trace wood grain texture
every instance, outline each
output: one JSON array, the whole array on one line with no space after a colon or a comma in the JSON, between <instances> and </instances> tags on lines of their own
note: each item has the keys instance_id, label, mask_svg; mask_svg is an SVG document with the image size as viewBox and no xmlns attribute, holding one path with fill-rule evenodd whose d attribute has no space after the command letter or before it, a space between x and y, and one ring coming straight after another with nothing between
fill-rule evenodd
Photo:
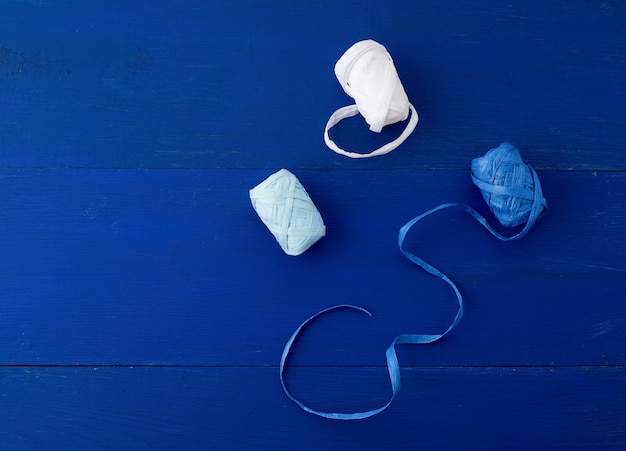
<instances>
[{"instance_id":1,"label":"wood grain texture","mask_svg":"<svg viewBox=\"0 0 626 451\"><path fill-rule=\"evenodd\" d=\"M626 371L622 368L556 368L548 372L535 368L412 368L403 370L404 390L386 414L356 422L329 422L294 409L283 395L276 378L276 368L122 368L100 367L30 368L0 368L0 394L3 404L0 414L0 435L7 449L63 448L68 450L91 449L291 449L364 448L368 449L465 448L498 449L525 449L539 447L574 449L619 449L626 438L623 410L626 390ZM310 394L318 405L337 408L379 404L387 398L384 369L359 369L314 368L293 377L295 389L325 384Z\"/></svg>"},{"instance_id":2,"label":"wood grain texture","mask_svg":"<svg viewBox=\"0 0 626 451\"><path fill-rule=\"evenodd\" d=\"M478 154L508 139L540 168L624 170L623 143L626 139L626 32L626 5L613 1L501 2L496 0L470 1L422 1L417 5L401 2L349 1L258 5L249 1L152 1L148 7L141 2L109 2L83 1L79 6L60 0L49 2L9 2L2 10L0 48L0 145L3 150L1 166L107 167L274 168L283 166L307 168L468 168L467 154ZM339 56L355 41L373 37L386 45L393 56L404 85L422 120L403 148L384 158L357 163L328 152L321 139L324 124L334 110L351 102L335 80L332 68ZM378 141L359 118L336 129L336 141L353 150L374 149ZM398 132L393 126L381 139Z\"/></svg>"},{"instance_id":3,"label":"wood grain texture","mask_svg":"<svg viewBox=\"0 0 626 451\"><path fill-rule=\"evenodd\" d=\"M4 1L0 21L0 316L0 448L9 449L620 449L626 447L626 245L626 5L616 1L360 1L275 2L182 0L178 1ZM323 318L303 334L288 364L289 387L311 405L330 410L374 408L390 396L383 352L396 334L442 332L455 315L455 298L447 286L404 259L397 247L397 230L411 218L443 202L465 202L489 214L467 173L471 159L509 140L538 171L550 209L522 241L499 243L462 211L445 211L418 224L407 239L408 248L448 274L462 290L467 308L458 328L436 345L398 347L404 388L387 412L366 421L334 422L307 415L283 395L276 368L286 339L305 318L330 305L350 302L370 309L372 319L345 310ZM353 42L373 38L389 48L405 88L421 119L415 132L404 145L387 156L358 162L332 153L322 143L323 126L333 110L351 102L334 78L333 64ZM327 222L328 235L301 257L286 257L250 207L247 190L282 167L296 173ZM374 136L359 117L340 123L331 134L345 148L367 152L400 133L401 123Z\"/></svg>"},{"instance_id":4,"label":"wood grain texture","mask_svg":"<svg viewBox=\"0 0 626 451\"><path fill-rule=\"evenodd\" d=\"M487 211L467 172L409 171L296 171L326 221L328 235L299 259L286 256L255 214L248 198L248 189L266 177L270 171L206 170L50 170L3 170L3 235L1 239L2 316L8 320L0 333L2 362L16 364L275 364L286 339L303 319L333 303L351 302L373 310L375 319L353 318L354 337L342 337L358 349L351 364L383 364L383 350L396 334L412 332L435 333L445 329L455 313L455 298L447 286L404 259L396 246L398 228L412 217L446 201L465 202ZM500 243L460 210L433 216L419 224L407 239L409 248L454 278L466 297L466 317L457 331L446 340L445 352L430 346L408 355L406 363L459 364L504 365L625 364L626 312L621 302L626 286L625 247L618 246L626 230L626 177L621 173L540 173L551 210L525 238L516 243ZM329 357L314 350L332 346L339 337L323 327L304 354L315 364L337 364L344 356ZM336 324L341 332L345 320L354 314L339 314Z\"/></svg>"}]
</instances>

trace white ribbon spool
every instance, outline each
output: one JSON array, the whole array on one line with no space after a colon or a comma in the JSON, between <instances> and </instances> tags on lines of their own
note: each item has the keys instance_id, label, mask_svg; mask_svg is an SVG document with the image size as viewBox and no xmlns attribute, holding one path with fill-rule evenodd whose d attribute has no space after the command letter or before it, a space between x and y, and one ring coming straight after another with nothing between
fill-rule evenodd
<instances>
[{"instance_id":1,"label":"white ribbon spool","mask_svg":"<svg viewBox=\"0 0 626 451\"><path fill-rule=\"evenodd\" d=\"M327 122L324 133L324 141L329 148L338 153L353 158L364 158L386 154L398 147L414 130L418 122L418 116L416 110L409 101L399 78L392 59L384 46L372 40L364 40L356 43L347 50L335 64L335 74L344 91L355 100L355 104L343 107L334 112ZM370 126L370 130L377 133L381 132L384 126L406 120L410 110L411 116L409 122L400 136L394 140L367 154L347 151L339 147L329 136L329 130L342 120L357 115L359 112Z\"/></svg>"},{"instance_id":2,"label":"white ribbon spool","mask_svg":"<svg viewBox=\"0 0 626 451\"><path fill-rule=\"evenodd\" d=\"M308 249L325 234L326 229L320 214L302 185L294 174L285 169L281 169L249 191L251 202L256 212L262 221L274 236L285 253L292 256L300 255Z\"/></svg>"}]
</instances>

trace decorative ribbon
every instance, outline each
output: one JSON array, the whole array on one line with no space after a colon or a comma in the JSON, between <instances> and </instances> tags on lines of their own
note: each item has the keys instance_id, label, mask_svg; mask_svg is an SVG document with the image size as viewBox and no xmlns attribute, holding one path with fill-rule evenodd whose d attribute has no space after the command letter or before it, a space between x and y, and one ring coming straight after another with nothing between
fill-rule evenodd
<instances>
[{"instance_id":1,"label":"decorative ribbon","mask_svg":"<svg viewBox=\"0 0 626 451\"><path fill-rule=\"evenodd\" d=\"M413 106L409 101L399 78L392 59L384 46L372 40L364 40L356 43L347 50L336 63L334 71L339 82L346 93L355 100L355 104L343 107L334 112L329 119L324 130L324 140L328 147L338 153L353 158L366 158L385 154L390 152L402 144L415 128L418 122L418 115ZM329 130L342 120L356 115L360 112L370 126L370 130L377 133L381 132L384 126L406 120L410 110L411 115L410 119L404 130L398 138L367 154L347 151L339 147L329 136Z\"/></svg>"},{"instance_id":2,"label":"decorative ribbon","mask_svg":"<svg viewBox=\"0 0 626 451\"><path fill-rule=\"evenodd\" d=\"M255 210L262 221L274 236L285 253L292 256L300 255L326 234L326 229L320 214L304 188L295 175L285 169L281 170L271 175L258 185L249 191L251 202Z\"/></svg>"},{"instance_id":3,"label":"decorative ribbon","mask_svg":"<svg viewBox=\"0 0 626 451\"><path fill-rule=\"evenodd\" d=\"M410 220L399 230L398 245L404 256L430 274L441 279L449 285L455 293L458 303L458 310L450 326L442 333L433 335L417 334L404 334L396 337L386 351L386 360L392 388L392 395L389 401L381 407L363 412L349 413L334 413L315 410L302 403L289 391L285 379L285 367L291 350L302 330L319 317L336 309L347 308L358 310L371 316L370 312L361 307L347 304L342 304L325 309L309 318L297 328L288 341L282 353L279 369L280 382L288 397L307 412L329 419L352 420L368 418L381 412L389 406L400 391L400 369L395 347L400 344L429 344L441 339L457 326L463 314L463 298L456 285L442 272L406 249L404 245L405 237L413 226L423 218L446 208L459 208L473 217L495 237L503 241L511 241L523 237L541 214L547 209L547 204L542 192L538 176L532 167L522 160L518 150L508 143L503 143L497 148L491 150L484 156L472 161L472 179L482 192L484 198L500 222L505 217L503 225L516 223L509 218L525 217L526 224L520 232L512 236L507 237L497 232L479 212L467 205L450 203L440 205Z\"/></svg>"}]
</instances>

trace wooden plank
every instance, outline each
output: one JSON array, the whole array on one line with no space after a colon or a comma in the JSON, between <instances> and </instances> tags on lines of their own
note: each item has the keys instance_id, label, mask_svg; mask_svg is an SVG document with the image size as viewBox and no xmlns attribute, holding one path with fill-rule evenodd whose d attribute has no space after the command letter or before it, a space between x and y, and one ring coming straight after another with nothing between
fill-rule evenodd
<instances>
[{"instance_id":1,"label":"wooden plank","mask_svg":"<svg viewBox=\"0 0 626 451\"><path fill-rule=\"evenodd\" d=\"M225 365L276 364L287 338L301 321L321 309L337 303L351 302L373 310L372 320L347 311L329 316L306 336L294 356L294 364L327 364L384 365L384 350L396 334L412 332L431 333L443 331L455 314L455 299L447 286L408 262L397 249L397 230L407 220L442 202L457 201L480 206L483 201L464 171L296 171L323 215L329 230L326 237L301 257L286 257L252 210L246 191L272 172L263 170L138 170L4 169L1 173L3 186L0 285L2 327L0 331L0 362L12 364L192 364ZM625 365L626 312L622 302L626 284L623 238L626 230L626 176L622 173L541 172L550 211L523 240L513 243L499 243L462 212L442 213L417 226L407 242L415 252L443 270L458 283L466 298L466 315L458 329L439 345L401 348L403 365Z\"/></svg>"},{"instance_id":2,"label":"wooden plank","mask_svg":"<svg viewBox=\"0 0 626 451\"><path fill-rule=\"evenodd\" d=\"M403 391L387 411L369 420L353 422L324 420L305 413L285 397L278 382L276 367L216 368L0 367L0 442L6 449L180 449L327 449L331 448L392 449L438 448L525 449L540 447L576 449L619 449L626 441L626 416L624 410L626 387L626 371L623 367L507 368L403 368ZM384 369L354 368L310 368L290 374L294 386L319 406L340 409L381 403L387 396Z\"/></svg>"},{"instance_id":3,"label":"wooden plank","mask_svg":"<svg viewBox=\"0 0 626 451\"><path fill-rule=\"evenodd\" d=\"M253 2L181 0L173 7L170 1L156 0L148 8L141 2L10 2L2 8L0 51L0 166L29 167L273 168L282 166L306 168L467 168L471 158L509 139L541 168L607 170L626 170L622 144L626 139L626 32L626 5L619 2L559 1L550 2L440 1L367 3L351 1L259 6ZM389 48L407 91L422 118L415 133L402 148L383 159L355 162L329 152L321 138L324 124L334 109L351 102L334 78L333 64L354 41L374 37ZM337 128L337 141L354 150L367 150L399 131L393 126L378 140L358 118Z\"/></svg>"},{"instance_id":4,"label":"wooden plank","mask_svg":"<svg viewBox=\"0 0 626 451\"><path fill-rule=\"evenodd\" d=\"M626 138L626 5L608 1L473 1L303 2L257 4L249 1L110 2L53 0L5 2L0 19L0 210L2 221L0 273L0 446L9 449L241 449L432 448L523 449L622 449L626 441L626 309L622 306L626 284L626 158L622 148ZM343 310L322 319L303 334L289 362L289 384L297 395L321 410L367 409L384 404L390 394L383 352L396 334L442 332L456 312L451 291L402 257L395 244L398 228L410 218L444 201L483 205L466 172L471 159L507 139L539 170L551 210L521 242L499 243L459 211L449 211L420 222L407 241L411 249L449 274L465 295L467 313L456 330L436 345L399 347L404 389L388 411L364 422L331 422L307 415L285 397L278 382L277 361L287 338L306 317L332 304L352 302L372 310L373 319ZM403 147L385 157L357 162L331 153L322 143L321 131L332 110L350 102L334 78L331 67L350 44L371 37L387 45L421 121ZM321 210L329 235L300 258L285 257L250 207L246 191L281 166L295 171ZM334 139L351 149L369 150L399 133L400 123L374 136L358 117L333 129Z\"/></svg>"}]
</instances>

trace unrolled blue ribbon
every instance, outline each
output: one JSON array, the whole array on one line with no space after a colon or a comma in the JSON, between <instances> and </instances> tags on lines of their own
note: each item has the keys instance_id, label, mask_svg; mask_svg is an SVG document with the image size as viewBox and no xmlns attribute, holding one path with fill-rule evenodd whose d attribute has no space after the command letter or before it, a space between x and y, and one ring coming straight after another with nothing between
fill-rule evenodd
<instances>
[{"instance_id":1,"label":"unrolled blue ribbon","mask_svg":"<svg viewBox=\"0 0 626 451\"><path fill-rule=\"evenodd\" d=\"M392 388L392 395L389 401L381 407L363 412L347 413L326 412L313 409L301 402L289 391L285 379L285 367L291 350L301 331L317 318L334 310L345 308L357 310L371 316L370 312L361 307L348 304L337 305L323 310L304 321L292 335L286 344L281 357L279 371L281 384L287 396L305 411L328 419L349 420L364 419L375 415L386 409L393 401L399 392L401 384L400 369L395 347L400 344L428 344L438 341L455 328L463 314L463 298L456 285L445 274L422 259L405 249L404 244L405 238L409 231L418 221L440 210L456 207L461 209L473 217L495 237L503 241L516 240L524 236L547 207L537 174L531 166L522 161L518 151L510 144L504 143L481 158L495 159L505 154L512 159L519 159L529 170L525 176L527 180L518 182L528 184L528 178L533 182L533 191L517 186L505 186L493 185L481 179L472 171L472 179L487 200L491 194L499 196L512 196L532 200L525 226L520 232L512 236L507 237L497 232L479 212L472 207L462 204L448 203L440 205L412 219L399 230L398 245L404 256L427 272L445 281L455 293L458 303L458 310L451 324L443 333L431 335L419 334L405 334L397 336L386 350L386 360Z\"/></svg>"}]
</instances>

